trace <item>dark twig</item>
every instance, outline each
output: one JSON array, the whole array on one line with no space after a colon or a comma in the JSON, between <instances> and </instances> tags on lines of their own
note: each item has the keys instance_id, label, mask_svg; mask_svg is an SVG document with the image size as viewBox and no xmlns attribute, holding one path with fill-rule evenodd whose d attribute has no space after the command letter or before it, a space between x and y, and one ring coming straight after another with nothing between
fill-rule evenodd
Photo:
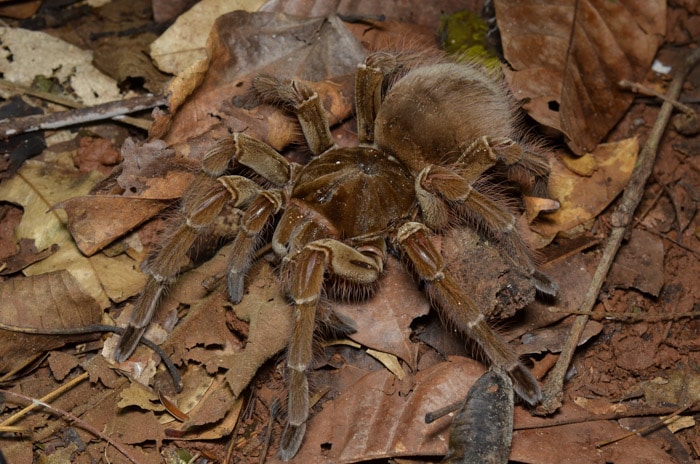
<instances>
[{"instance_id":1,"label":"dark twig","mask_svg":"<svg viewBox=\"0 0 700 464\"><path fill-rule=\"evenodd\" d=\"M50 102L69 108L83 108L86 106L73 99L47 92L42 91L2 79L0 79L0 87L16 94L28 95ZM148 130L152 124L150 120L121 115L113 118L115 120L141 129Z\"/></svg>"},{"instance_id":2,"label":"dark twig","mask_svg":"<svg viewBox=\"0 0 700 464\"><path fill-rule=\"evenodd\" d=\"M636 209L640 202L646 182L652 171L660 141L673 111L673 105L666 100L662 105L655 124L648 139L641 152L633 173L623 194L621 203L611 217L612 228L602 256L588 291L581 305L581 311L591 311L595 303L607 275ZM551 414L560 407L564 380L574 353L588 319L588 315L578 315L574 322L568 339L555 366L549 375L543 389L543 402L537 409L538 414ZM700 48L689 54L670 84L667 97L672 100L677 100L687 75L700 59Z\"/></svg>"},{"instance_id":3,"label":"dark twig","mask_svg":"<svg viewBox=\"0 0 700 464\"><path fill-rule=\"evenodd\" d=\"M109 119L119 116L167 104L166 98L162 96L140 96L133 98L110 102L93 106L42 115L34 115L7 119L0 122L0 136L4 137L13 136L18 134L40 130L56 129L77 124L100 120Z\"/></svg>"}]
</instances>

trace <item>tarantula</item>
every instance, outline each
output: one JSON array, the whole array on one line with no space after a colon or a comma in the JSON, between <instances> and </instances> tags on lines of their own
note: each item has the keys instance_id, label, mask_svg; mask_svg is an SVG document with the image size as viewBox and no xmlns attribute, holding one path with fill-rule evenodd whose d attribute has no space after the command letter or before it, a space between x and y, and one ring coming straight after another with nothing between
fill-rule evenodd
<instances>
[{"instance_id":1,"label":"tarantula","mask_svg":"<svg viewBox=\"0 0 700 464\"><path fill-rule=\"evenodd\" d=\"M158 305L160 297L180 272L179 260L228 204L243 210L240 227L228 259L227 286L230 301L236 304L244 298L244 281L255 254L263 243L265 227L276 220L270 247L281 260L280 274L293 311L293 327L287 351L288 400L287 423L280 442L279 456L287 461L296 454L303 438L309 411L309 391L306 372L312 360L312 343L316 325L340 320L338 331L352 332L351 324L336 318L322 302L323 295L366 296L379 284L388 253L396 253L409 266L444 319L478 344L491 363L511 375L517 395L534 406L541 398L540 386L507 343L488 325L480 311L456 279L444 271L443 258L431 239L438 233L459 224L471 224L494 238L515 265L533 277L537 289L554 295L557 286L536 269L529 250L518 234L515 217L495 192L494 184L484 181L485 173L509 181L527 195L546 196L549 167L542 154L517 131L510 98L502 85L474 65L447 63L409 66L411 59L399 54L374 53L358 66L355 83L359 146L343 148L335 147L322 103L310 86L300 81L282 81L262 75L253 81L254 91L265 99L283 105L297 116L313 158L303 166L291 163L268 145L240 132L216 143L202 158L202 172L183 198L180 207L182 218L160 249L145 264L148 281L135 306L130 323L115 353L116 360L123 361L131 355ZM228 175L237 163L253 170L265 182L238 175Z\"/></svg>"}]
</instances>

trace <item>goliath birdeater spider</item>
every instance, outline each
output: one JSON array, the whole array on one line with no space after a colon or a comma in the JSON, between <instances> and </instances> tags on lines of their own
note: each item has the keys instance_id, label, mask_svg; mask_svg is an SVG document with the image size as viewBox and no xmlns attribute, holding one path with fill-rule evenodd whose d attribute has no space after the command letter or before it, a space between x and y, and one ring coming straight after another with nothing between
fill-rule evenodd
<instances>
[{"instance_id":1,"label":"goliath birdeater spider","mask_svg":"<svg viewBox=\"0 0 700 464\"><path fill-rule=\"evenodd\" d=\"M131 321L114 356L121 362L130 356L148 325L162 295L180 273L180 257L188 252L199 235L205 233L227 204L242 210L239 230L228 258L227 281L229 300L236 305L244 296L244 281L256 253L264 243L266 225L275 224L270 246L281 262L280 274L293 311L293 328L288 344L287 360L288 392L287 423L281 439L279 456L287 461L297 453L303 438L309 411L309 392L307 374L311 361L314 330L318 321L342 320L331 316L326 305L318 304L325 295L366 296L380 283L388 253L396 254L412 271L445 321L477 343L490 362L511 375L516 393L529 404L537 404L542 396L537 382L506 342L491 328L457 279L445 271L444 260L432 239L451 227L469 225L489 236L517 268L529 274L540 291L555 295L557 286L538 270L517 229L515 216L502 200L494 180L516 186L523 195L546 197L549 166L539 149L516 127L512 101L503 84L475 65L448 63L413 65L410 55L374 53L358 67L355 86L359 146L340 148L334 144L322 102L308 84L260 76L253 81L254 92L266 101L281 105L296 114L313 158L304 166L289 162L269 145L238 132L214 145L202 159L202 171L182 199L179 219L163 245L147 260L148 283L135 304ZM258 179L230 174L237 162L257 173ZM338 332L352 332L351 323L341 323Z\"/></svg>"}]
</instances>

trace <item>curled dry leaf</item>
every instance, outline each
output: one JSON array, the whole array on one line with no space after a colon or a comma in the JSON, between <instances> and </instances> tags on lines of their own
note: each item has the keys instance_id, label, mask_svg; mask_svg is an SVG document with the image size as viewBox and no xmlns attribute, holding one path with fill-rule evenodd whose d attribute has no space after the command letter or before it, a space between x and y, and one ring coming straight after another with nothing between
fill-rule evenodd
<instances>
[{"instance_id":1,"label":"curled dry leaf","mask_svg":"<svg viewBox=\"0 0 700 464\"><path fill-rule=\"evenodd\" d=\"M666 27L666 1L623 0L614 2L603 0L534 1L496 0L494 4L505 57L511 68L504 71L517 99L525 101L524 108L535 120L562 133L573 152L580 154L594 149L620 119L634 99L634 95L619 88L618 82L623 79L635 82L642 81L662 40Z\"/></svg>"},{"instance_id":2,"label":"curled dry leaf","mask_svg":"<svg viewBox=\"0 0 700 464\"><path fill-rule=\"evenodd\" d=\"M217 18L225 14L236 10L255 11L263 4L264 0L205 0L198 2L185 12L177 17L174 23L157 39L150 46L150 56L162 71L177 75L183 72L194 63L206 58L206 46L207 36L204 32L209 31Z\"/></svg>"}]
</instances>

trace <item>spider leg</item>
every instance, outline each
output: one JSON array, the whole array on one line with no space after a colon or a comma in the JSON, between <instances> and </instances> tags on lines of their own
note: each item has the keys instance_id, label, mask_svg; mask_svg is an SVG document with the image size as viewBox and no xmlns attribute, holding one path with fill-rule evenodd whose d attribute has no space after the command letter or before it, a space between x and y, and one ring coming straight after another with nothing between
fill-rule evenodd
<instances>
[{"instance_id":1,"label":"spider leg","mask_svg":"<svg viewBox=\"0 0 700 464\"><path fill-rule=\"evenodd\" d=\"M365 63L358 65L355 83L355 103L358 134L358 139L360 143L374 143L374 122L379 108L381 104L381 93L384 74L379 68L371 66L367 61Z\"/></svg>"},{"instance_id":2,"label":"spider leg","mask_svg":"<svg viewBox=\"0 0 700 464\"><path fill-rule=\"evenodd\" d=\"M283 82L271 76L257 76L253 81L255 92L269 102L280 104L296 114L311 152L317 156L334 146L334 142L331 134L327 117L322 103L317 93L308 85L300 81L292 80Z\"/></svg>"},{"instance_id":3,"label":"spider leg","mask_svg":"<svg viewBox=\"0 0 700 464\"><path fill-rule=\"evenodd\" d=\"M239 208L247 203L262 189L254 181L238 176L220 176L229 168L232 158L251 168L275 184L282 185L288 182L291 174L288 162L269 146L243 134L235 134L213 146L204 156L202 162L202 171L185 193L180 204L178 221L168 234L162 246L145 262L144 271L148 276L147 283L135 303L129 324L114 354L116 361L123 362L132 354L153 316L164 292L172 283L180 272L183 265L182 259L192 247L198 237L205 232L227 203Z\"/></svg>"},{"instance_id":4,"label":"spider leg","mask_svg":"<svg viewBox=\"0 0 700 464\"><path fill-rule=\"evenodd\" d=\"M507 254L514 263L534 278L537 289L551 295L556 295L558 286L537 269L529 249L518 232L515 217L505 205L476 189L461 175L453 170L430 164L417 175L415 185L417 198L424 216L425 223L431 228L441 228L451 224L455 210L459 216L465 217L484 229L502 244Z\"/></svg>"},{"instance_id":5,"label":"spider leg","mask_svg":"<svg viewBox=\"0 0 700 464\"><path fill-rule=\"evenodd\" d=\"M527 368L521 364L516 354L489 325L473 301L456 282L452 277L444 273L444 264L442 256L432 243L430 230L422 224L414 222L407 222L399 228L395 240L402 252L412 264L419 278L425 282L428 294L437 307L443 319L451 323L479 345L492 364L505 370L514 381L514 388L518 395L530 404L535 406L541 399L541 391L537 382Z\"/></svg>"},{"instance_id":6,"label":"spider leg","mask_svg":"<svg viewBox=\"0 0 700 464\"><path fill-rule=\"evenodd\" d=\"M222 184L200 174L200 177L190 189L180 206L181 222L154 256L146 264L144 271L149 277L144 289L136 300L129 324L121 338L114 356L119 363L125 361L133 352L151 320L163 293L170 285L182 267L181 259L189 251L196 239L220 213L224 206L231 198L229 192Z\"/></svg>"},{"instance_id":7,"label":"spider leg","mask_svg":"<svg viewBox=\"0 0 700 464\"><path fill-rule=\"evenodd\" d=\"M320 239L307 244L301 251L286 262L286 266L290 266L289 273L288 292L294 307L294 324L288 348L287 367L289 387L287 424L280 440L279 457L284 460L289 460L295 455L299 448L304 435L309 409L309 390L306 372L311 363L313 338L319 302L322 294L325 274L331 273L341 278L361 284L369 284L377 280L382 273L385 256L370 251L363 253L334 239Z\"/></svg>"},{"instance_id":8,"label":"spider leg","mask_svg":"<svg viewBox=\"0 0 700 464\"><path fill-rule=\"evenodd\" d=\"M258 244L258 238L264 227L279 210L284 202L280 191L270 190L260 192L251 202L241 218L240 229L235 239L229 255L227 266L227 283L230 302L236 304L241 302L244 292L244 279L249 269Z\"/></svg>"},{"instance_id":9,"label":"spider leg","mask_svg":"<svg viewBox=\"0 0 700 464\"><path fill-rule=\"evenodd\" d=\"M548 198L547 189L547 184L550 172L550 167L543 155L531 147L519 143L507 137L500 137L482 136L465 147L457 163L465 168L464 178L475 179L496 163L500 163L505 166L507 178L517 184L525 195Z\"/></svg>"}]
</instances>

